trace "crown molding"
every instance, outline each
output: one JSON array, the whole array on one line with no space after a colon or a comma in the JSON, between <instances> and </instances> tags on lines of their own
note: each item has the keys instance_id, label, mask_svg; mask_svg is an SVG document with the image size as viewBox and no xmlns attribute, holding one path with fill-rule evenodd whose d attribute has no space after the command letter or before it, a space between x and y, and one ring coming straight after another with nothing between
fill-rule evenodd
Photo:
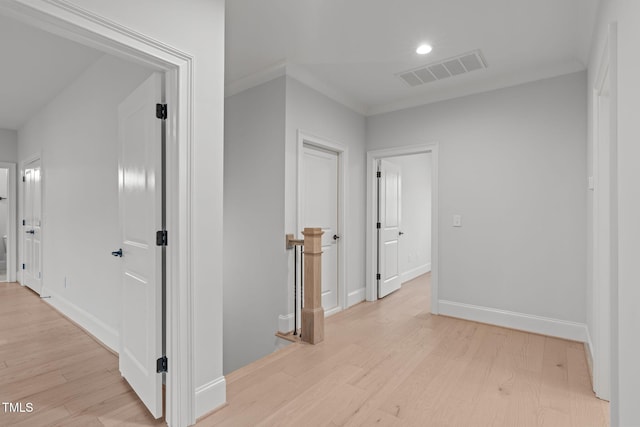
<instances>
[{"instance_id":1,"label":"crown molding","mask_svg":"<svg viewBox=\"0 0 640 427\"><path fill-rule=\"evenodd\" d=\"M319 80L303 67L282 61L255 73L236 80L225 85L225 98L229 97L282 76L288 76L297 80L307 86L317 91L331 99L362 115L366 115L367 111L367 106L360 102L345 94L341 91Z\"/></svg>"}]
</instances>

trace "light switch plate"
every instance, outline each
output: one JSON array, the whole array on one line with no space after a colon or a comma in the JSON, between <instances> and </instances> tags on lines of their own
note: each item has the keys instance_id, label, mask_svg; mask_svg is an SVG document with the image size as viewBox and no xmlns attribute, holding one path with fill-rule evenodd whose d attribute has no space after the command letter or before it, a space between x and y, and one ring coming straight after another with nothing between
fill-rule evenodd
<instances>
[{"instance_id":1,"label":"light switch plate","mask_svg":"<svg viewBox=\"0 0 640 427\"><path fill-rule=\"evenodd\" d=\"M462 226L461 221L461 215L457 214L453 216L453 226L456 227L460 227Z\"/></svg>"}]
</instances>

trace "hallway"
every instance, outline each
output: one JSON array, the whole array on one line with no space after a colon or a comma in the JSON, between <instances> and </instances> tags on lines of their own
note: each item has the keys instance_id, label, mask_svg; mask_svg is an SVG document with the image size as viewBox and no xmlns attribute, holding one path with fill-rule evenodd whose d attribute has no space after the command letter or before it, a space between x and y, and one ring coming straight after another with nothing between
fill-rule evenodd
<instances>
[{"instance_id":1,"label":"hallway","mask_svg":"<svg viewBox=\"0 0 640 427\"><path fill-rule=\"evenodd\" d=\"M295 344L228 375L228 406L199 422L203 426L335 425L460 426L608 426L608 403L599 400L592 394L583 344L440 316L429 315L429 273L405 284L403 288L377 303L365 302L326 320L326 342L316 346Z\"/></svg>"}]
</instances>

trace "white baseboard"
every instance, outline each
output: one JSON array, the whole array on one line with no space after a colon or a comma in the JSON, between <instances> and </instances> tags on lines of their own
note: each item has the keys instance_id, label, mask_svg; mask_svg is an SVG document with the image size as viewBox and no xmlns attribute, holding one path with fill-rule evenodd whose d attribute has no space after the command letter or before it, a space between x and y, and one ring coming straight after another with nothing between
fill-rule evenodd
<instances>
[{"instance_id":1,"label":"white baseboard","mask_svg":"<svg viewBox=\"0 0 640 427\"><path fill-rule=\"evenodd\" d=\"M585 349L588 367L591 378L591 384L594 384L593 371L594 350L589 330L587 326L587 332L586 330L587 338L585 345Z\"/></svg>"},{"instance_id":2,"label":"white baseboard","mask_svg":"<svg viewBox=\"0 0 640 427\"><path fill-rule=\"evenodd\" d=\"M195 393L195 416L198 418L215 410L226 403L226 379L222 376L210 382L196 388Z\"/></svg>"},{"instance_id":3,"label":"white baseboard","mask_svg":"<svg viewBox=\"0 0 640 427\"><path fill-rule=\"evenodd\" d=\"M588 337L588 333L586 324L508 311L466 304L443 300L439 300L439 314L519 330L582 342L587 342Z\"/></svg>"},{"instance_id":4,"label":"white baseboard","mask_svg":"<svg viewBox=\"0 0 640 427\"><path fill-rule=\"evenodd\" d=\"M407 282L417 277L427 273L431 271L431 263L426 263L426 264L419 266L401 274L401 283Z\"/></svg>"},{"instance_id":5,"label":"white baseboard","mask_svg":"<svg viewBox=\"0 0 640 427\"><path fill-rule=\"evenodd\" d=\"M347 307L350 307L361 302L365 300L366 287L363 287L348 293L347 300Z\"/></svg>"},{"instance_id":6,"label":"white baseboard","mask_svg":"<svg viewBox=\"0 0 640 427\"><path fill-rule=\"evenodd\" d=\"M119 334L117 330L109 326L90 313L57 294L47 289L42 289L42 295L51 297L42 299L64 315L80 326L113 351L117 353L119 346Z\"/></svg>"},{"instance_id":7,"label":"white baseboard","mask_svg":"<svg viewBox=\"0 0 640 427\"><path fill-rule=\"evenodd\" d=\"M278 331L282 333L287 333L293 331L294 327L294 317L293 313L289 313L289 314L282 316L284 315L279 315L278 320Z\"/></svg>"}]
</instances>

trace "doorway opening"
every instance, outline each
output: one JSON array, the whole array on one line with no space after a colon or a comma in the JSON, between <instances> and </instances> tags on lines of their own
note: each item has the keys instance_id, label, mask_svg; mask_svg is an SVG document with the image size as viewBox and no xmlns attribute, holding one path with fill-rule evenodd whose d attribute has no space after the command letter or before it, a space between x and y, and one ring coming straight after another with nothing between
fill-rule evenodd
<instances>
[{"instance_id":1,"label":"doorway opening","mask_svg":"<svg viewBox=\"0 0 640 427\"><path fill-rule=\"evenodd\" d=\"M387 295L400 288L403 282L407 282L425 275L430 271L431 313L438 314L438 188L437 180L438 152L437 145L427 145L372 151L367 153L367 281L366 292L368 301L374 301ZM409 187L403 191L406 179L402 176L405 168L411 176ZM409 207L405 206L404 198L408 198ZM411 227L411 233L407 232L406 226Z\"/></svg>"},{"instance_id":2,"label":"doorway opening","mask_svg":"<svg viewBox=\"0 0 640 427\"><path fill-rule=\"evenodd\" d=\"M171 363L171 368L166 375L166 421L171 425L189 425L195 423L195 391L193 373L193 317L192 278L188 266L192 265L192 256L190 234L192 217L190 200L192 172L191 161L193 98L192 87L192 56L110 21L83 9L71 5L54 2L46 5L44 9L38 5L26 7L16 2L1 5L0 13L40 30L54 33L62 37L99 50L120 59L147 67L165 76L166 101L171 106L166 110L166 205L172 207L166 211L166 229L171 231L170 245L166 246L166 317L167 331L166 354ZM93 314L87 310L75 312L77 323L93 319ZM50 279L47 270L36 276L41 280L47 279L43 284L48 294ZM65 278L55 283L63 288L81 284ZM93 205L101 205L100 192L95 191ZM60 178L61 173L46 175L48 185L54 177ZM47 165L51 165L52 156L42 153ZM130 177L140 182L147 177L139 175ZM111 249L99 252L110 259ZM86 173L91 176L93 169L83 164ZM153 360L153 374L161 369ZM118 184L116 177L110 190L116 189ZM106 327L101 332L111 333L114 329ZM157 242L155 232L151 244L155 246ZM58 198L55 202L64 203L66 199ZM94 236L90 233L83 233L88 239ZM153 104L153 118L158 113ZM59 152L55 152L58 159L63 155ZM92 204L93 199L85 201Z\"/></svg>"},{"instance_id":3,"label":"doorway opening","mask_svg":"<svg viewBox=\"0 0 640 427\"><path fill-rule=\"evenodd\" d=\"M0 162L0 236L2 240L0 243L0 282L12 282L16 280L16 267L17 263L16 258L16 165L13 163Z\"/></svg>"}]
</instances>

